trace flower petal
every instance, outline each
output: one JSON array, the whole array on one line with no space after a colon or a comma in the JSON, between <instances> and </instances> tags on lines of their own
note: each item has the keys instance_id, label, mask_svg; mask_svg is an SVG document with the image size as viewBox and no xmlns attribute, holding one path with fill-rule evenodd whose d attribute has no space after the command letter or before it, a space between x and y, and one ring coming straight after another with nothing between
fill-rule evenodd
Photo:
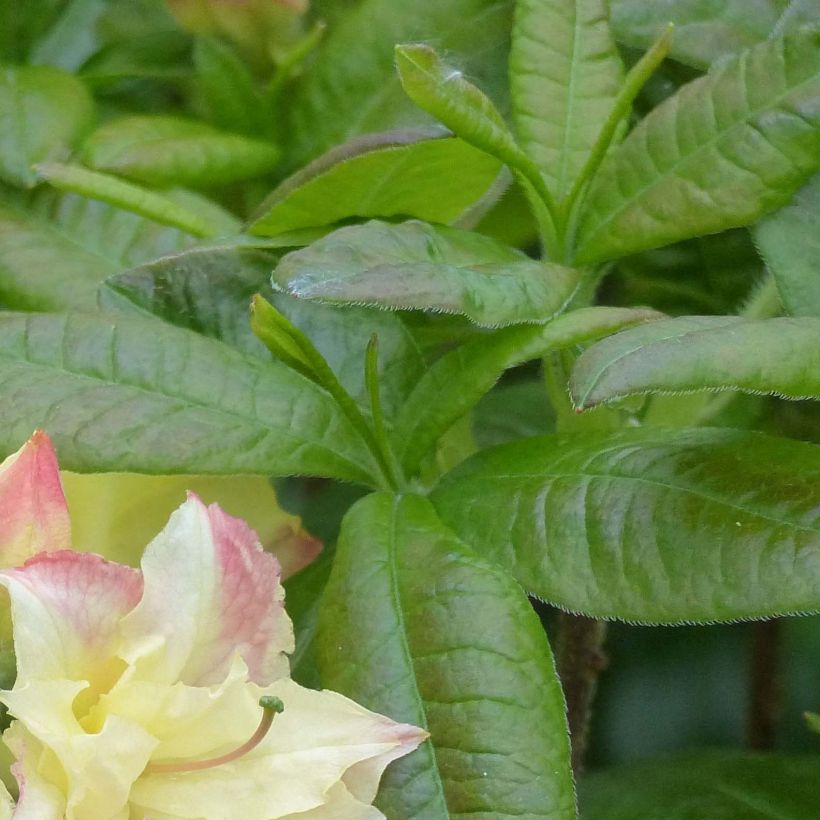
<instances>
[{"instance_id":1,"label":"flower petal","mask_svg":"<svg viewBox=\"0 0 820 820\"><path fill-rule=\"evenodd\" d=\"M65 816L85 820L110 820L126 809L132 784L140 776L158 741L141 727L115 715L107 718L100 731L89 733L80 724L73 712L74 696L84 684L67 681L37 681L12 691L2 693L2 699L16 719L3 738L21 760L30 777L36 776L40 785L36 793L42 798L48 784L56 787L65 799ZM24 743L15 744L15 737L24 739Z\"/></svg>"},{"instance_id":2,"label":"flower petal","mask_svg":"<svg viewBox=\"0 0 820 820\"><path fill-rule=\"evenodd\" d=\"M37 761L44 749L37 739L30 735L21 723L15 722L2 736L7 747L15 753L16 761L10 768L17 782L19 794L13 816L17 820L59 820L65 816L65 800L61 791L53 784L42 778L37 770ZM0 810L0 819L7 817Z\"/></svg>"},{"instance_id":3,"label":"flower petal","mask_svg":"<svg viewBox=\"0 0 820 820\"><path fill-rule=\"evenodd\" d=\"M70 522L61 484L55 451L49 437L42 431L36 431L24 446L0 464L0 567L18 566L39 551L69 549L71 545Z\"/></svg>"},{"instance_id":4,"label":"flower petal","mask_svg":"<svg viewBox=\"0 0 820 820\"><path fill-rule=\"evenodd\" d=\"M375 794L381 774L390 761L413 750L426 736L425 732L368 711L333 691L317 692L303 688L284 678L263 689L249 686L255 695L274 694L284 702L284 712L277 716L265 740L255 749L236 761L202 771L162 775L147 775L139 779L132 789L132 805L149 815L156 809L183 818L207 817L211 820L228 820L239 817L255 820L271 820L313 810L310 818L377 817L382 815L360 812L361 805L369 803ZM357 772L353 789L345 776L365 762L369 764ZM354 814L340 813L339 805L356 809Z\"/></svg>"},{"instance_id":5,"label":"flower petal","mask_svg":"<svg viewBox=\"0 0 820 820\"><path fill-rule=\"evenodd\" d=\"M246 662L251 680L266 683L288 673L288 663L284 653L294 651L293 628L284 608L279 566L275 558L263 551L254 532L245 523L224 513L217 505L206 506L192 494L172 516L166 527L149 545L141 562L146 588L141 602L123 621L123 658L139 667L142 679L170 685L179 681L193 685L206 685L224 680L237 651Z\"/></svg>"},{"instance_id":6,"label":"flower petal","mask_svg":"<svg viewBox=\"0 0 820 820\"><path fill-rule=\"evenodd\" d=\"M268 479L258 476L215 476L183 475L165 476L119 473L77 474L63 471L62 478L71 515L75 549L98 553L109 559L137 567L146 546L164 526L172 512L185 500L187 490L193 491L206 502L217 501L225 511L246 521L258 534L263 547L276 555L282 567L282 577L286 578L311 562L321 550L321 544L302 529L300 519L279 508L276 494Z\"/></svg>"},{"instance_id":7,"label":"flower petal","mask_svg":"<svg viewBox=\"0 0 820 820\"><path fill-rule=\"evenodd\" d=\"M16 687L34 679L87 681L90 685L88 698L108 690L125 666L116 655L120 619L135 606L142 593L142 580L138 571L106 561L99 556L68 551L39 553L20 568L0 571L0 583L8 589L11 596L18 675Z\"/></svg>"}]
</instances>

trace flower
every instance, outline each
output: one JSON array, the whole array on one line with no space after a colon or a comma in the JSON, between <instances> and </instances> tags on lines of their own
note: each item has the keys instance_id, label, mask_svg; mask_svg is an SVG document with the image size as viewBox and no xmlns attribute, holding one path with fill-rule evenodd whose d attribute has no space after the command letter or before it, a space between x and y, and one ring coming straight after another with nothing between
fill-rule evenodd
<instances>
[{"instance_id":1,"label":"flower","mask_svg":"<svg viewBox=\"0 0 820 820\"><path fill-rule=\"evenodd\" d=\"M335 692L307 690L290 680L287 654L294 648L293 627L285 612L278 561L262 549L255 534L245 523L190 495L144 552L140 571L96 556L64 549L36 554L22 566L0 570L0 583L10 591L18 672L14 688L0 692L0 698L14 719L2 738L16 760L11 768L20 789L14 816L20 820L126 820L131 817L265 820L293 816L301 820L382 817L371 805L382 773L390 761L413 750L427 735L422 730L373 713ZM11 798L5 797L6 817L12 812ZM285 709L270 721L279 701Z\"/></svg>"}]
</instances>

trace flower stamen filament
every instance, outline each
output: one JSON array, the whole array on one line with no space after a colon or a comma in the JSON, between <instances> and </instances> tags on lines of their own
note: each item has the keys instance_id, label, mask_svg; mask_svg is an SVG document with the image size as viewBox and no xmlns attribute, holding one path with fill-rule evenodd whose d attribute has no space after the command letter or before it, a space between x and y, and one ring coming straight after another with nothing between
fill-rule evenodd
<instances>
[{"instance_id":1,"label":"flower stamen filament","mask_svg":"<svg viewBox=\"0 0 820 820\"><path fill-rule=\"evenodd\" d=\"M244 756L260 744L267 734L273 722L275 716L284 710L284 705L280 699L274 696L268 695L261 697L259 703L263 710L262 718L256 730L248 740L232 751L222 755L204 760L164 762L149 762L142 774L159 774L178 773L203 770L219 766L236 760Z\"/></svg>"}]
</instances>

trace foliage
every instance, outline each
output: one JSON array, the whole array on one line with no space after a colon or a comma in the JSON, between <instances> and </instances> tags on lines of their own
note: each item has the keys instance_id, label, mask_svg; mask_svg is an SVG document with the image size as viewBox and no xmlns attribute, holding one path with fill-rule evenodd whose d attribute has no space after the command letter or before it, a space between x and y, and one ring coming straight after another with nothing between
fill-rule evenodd
<instances>
[{"instance_id":1,"label":"foliage","mask_svg":"<svg viewBox=\"0 0 820 820\"><path fill-rule=\"evenodd\" d=\"M52 435L64 465L73 471L278 476L333 539L335 508L364 495L343 514L338 546L288 584L298 612L294 672L431 732L430 742L388 770L377 804L391 817L522 816L567 820L577 816L565 711L549 640L524 593L573 614L647 624L705 624L820 612L820 281L816 252L820 171L820 5L810 0L686 0L649 4L640 0L435 0L407 5L383 0L321 0L310 15L290 14L265 51L247 20L170 15L161 1L67 2L1 3L0 78L0 451L8 455L38 426ZM817 816L816 760L778 755L765 762L734 752L594 776L580 786L580 805L588 817L748 817L765 803L779 816ZM303 476L356 484L326 492ZM702 791L702 803L686 808L691 791ZM510 88L497 80L506 61Z\"/></svg>"}]
</instances>

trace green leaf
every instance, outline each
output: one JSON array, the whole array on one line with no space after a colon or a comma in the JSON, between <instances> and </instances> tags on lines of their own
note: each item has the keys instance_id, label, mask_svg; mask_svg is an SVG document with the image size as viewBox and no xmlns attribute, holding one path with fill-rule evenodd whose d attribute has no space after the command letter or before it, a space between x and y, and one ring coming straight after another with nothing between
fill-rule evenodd
<instances>
[{"instance_id":1,"label":"green leaf","mask_svg":"<svg viewBox=\"0 0 820 820\"><path fill-rule=\"evenodd\" d=\"M33 187L38 179L31 167L41 161L63 158L81 135L91 126L94 113L93 100L82 82L72 75L48 66L32 66L16 67L0 67L0 178L15 185Z\"/></svg>"},{"instance_id":2,"label":"green leaf","mask_svg":"<svg viewBox=\"0 0 820 820\"><path fill-rule=\"evenodd\" d=\"M331 151L285 181L263 202L248 229L252 234L271 235L300 228L328 225L353 217L413 217L439 223L451 223L490 191L501 169L498 161L461 140L439 134L435 138L424 132L405 131L388 133L361 138ZM441 186L446 176L447 186Z\"/></svg>"},{"instance_id":3,"label":"green leaf","mask_svg":"<svg viewBox=\"0 0 820 820\"><path fill-rule=\"evenodd\" d=\"M523 326L508 328L489 336L479 337L440 357L426 372L402 406L394 426L394 447L405 472L411 475L415 473L421 461L434 447L439 438L488 392L505 370L529 360L542 357L551 350L570 346L619 330L624 326L657 318L653 311L595 307L568 312L542 327Z\"/></svg>"},{"instance_id":4,"label":"green leaf","mask_svg":"<svg viewBox=\"0 0 820 820\"><path fill-rule=\"evenodd\" d=\"M738 317L704 316L673 318L626 330L597 343L582 354L575 365L570 384L573 401L580 410L600 403L636 394L725 389L754 393L773 393L786 398L820 398L820 319L801 319L781 318L750 320Z\"/></svg>"},{"instance_id":5,"label":"green leaf","mask_svg":"<svg viewBox=\"0 0 820 820\"><path fill-rule=\"evenodd\" d=\"M84 314L25 315L2 313L0 317L0 415L5 420L0 433L0 450L7 453L17 448L37 426L46 429L54 438L64 468L76 471L124 471L169 474L192 473L314 474L367 483L375 470L364 444L328 394L284 365L247 356L220 343L152 319Z\"/></svg>"},{"instance_id":6,"label":"green leaf","mask_svg":"<svg viewBox=\"0 0 820 820\"><path fill-rule=\"evenodd\" d=\"M585 162L606 118L612 109L623 79L623 67L609 28L607 0L519 0L516 7L510 63L510 80L516 129L522 147L544 174L556 200L566 195Z\"/></svg>"},{"instance_id":7,"label":"green leaf","mask_svg":"<svg viewBox=\"0 0 820 820\"><path fill-rule=\"evenodd\" d=\"M163 115L135 115L114 120L98 128L84 144L82 155L84 161L95 169L117 174L156 186L214 186L265 174L275 167L279 159L279 149L271 143L219 130L198 121Z\"/></svg>"},{"instance_id":8,"label":"green leaf","mask_svg":"<svg viewBox=\"0 0 820 820\"><path fill-rule=\"evenodd\" d=\"M774 276L783 305L788 313L797 316L811 316L820 317L820 230L820 175L816 175L798 193L789 205L758 223L753 230L754 240L767 266Z\"/></svg>"},{"instance_id":9,"label":"green leaf","mask_svg":"<svg viewBox=\"0 0 820 820\"><path fill-rule=\"evenodd\" d=\"M22 4L18 0L0 0L0 20L4 21L0 29L0 61L10 63L26 63L31 46L49 27L59 13L61 5L60 0L29 0Z\"/></svg>"},{"instance_id":10,"label":"green leaf","mask_svg":"<svg viewBox=\"0 0 820 820\"><path fill-rule=\"evenodd\" d=\"M692 430L634 429L610 434L590 433L538 437L484 451L456 468L431 495L443 520L481 555L502 564L530 592L562 608L592 616L648 623L712 622L810 612L820 610L820 446L730 429L696 429Z\"/></svg>"},{"instance_id":11,"label":"green leaf","mask_svg":"<svg viewBox=\"0 0 820 820\"><path fill-rule=\"evenodd\" d=\"M396 225L374 220L365 224L341 228L308 247L285 256L274 272L274 285L299 298L338 303L352 303L395 309L430 309L438 312L462 314L478 325L491 326L528 322L543 322L563 310L575 292L580 276L578 271L558 265L538 262L520 252L479 234L412 221Z\"/></svg>"},{"instance_id":12,"label":"green leaf","mask_svg":"<svg viewBox=\"0 0 820 820\"><path fill-rule=\"evenodd\" d=\"M719 64L709 75L693 82L652 111L625 140L607 156L589 190L579 228L576 262L583 264L594 263L708 233L751 224L766 213L785 204L800 185L820 166L820 29L809 29L784 39L772 40Z\"/></svg>"},{"instance_id":13,"label":"green leaf","mask_svg":"<svg viewBox=\"0 0 820 820\"><path fill-rule=\"evenodd\" d=\"M362 0L354 4L346 4L306 70L304 78L293 90L287 126L289 138L289 167L298 168L333 147L363 134L420 125L426 119L402 90L394 65L395 43L432 38L441 49L463 56L465 71L499 100L506 96L505 70L512 5L511 0L416 0L412 3L397 3L393 0Z\"/></svg>"},{"instance_id":14,"label":"green leaf","mask_svg":"<svg viewBox=\"0 0 820 820\"><path fill-rule=\"evenodd\" d=\"M367 406L367 393L364 381L364 353L371 334L377 333L382 354L381 382L382 400L389 415L394 414L424 370L423 359L410 333L396 314L356 307L334 307L298 301L284 294L272 294L269 287L270 272L277 262L278 252L273 249L222 243L197 247L153 261L109 279L101 293L102 304L111 307L131 307L158 316L168 322L223 341L245 352L269 360L269 353L250 330L249 307L252 296L259 291L311 339L344 386L361 405Z\"/></svg>"},{"instance_id":15,"label":"green leaf","mask_svg":"<svg viewBox=\"0 0 820 820\"><path fill-rule=\"evenodd\" d=\"M527 160L492 101L476 86L465 79L461 71L445 63L433 49L423 43L396 46L396 64L404 90L418 106L432 114L458 136L486 152L513 166L526 165Z\"/></svg>"},{"instance_id":16,"label":"green leaf","mask_svg":"<svg viewBox=\"0 0 820 820\"><path fill-rule=\"evenodd\" d=\"M675 0L671 2L646 3L642 0L610 0L612 26L618 41L628 46L641 49L647 49L670 21L676 26L670 55L676 60L699 69L706 69L717 60L762 42L774 34L778 36L794 30L800 25L820 19L820 4L815 0Z\"/></svg>"},{"instance_id":17,"label":"green leaf","mask_svg":"<svg viewBox=\"0 0 820 820\"><path fill-rule=\"evenodd\" d=\"M475 405L472 421L472 428L476 442L480 449L523 438L554 432L555 416L541 379L533 379L498 385L488 393Z\"/></svg>"},{"instance_id":18,"label":"green leaf","mask_svg":"<svg viewBox=\"0 0 820 820\"><path fill-rule=\"evenodd\" d=\"M474 816L570 819L576 817L563 698L543 629L523 593L507 575L478 558L442 525L428 501L420 497L374 494L358 502L345 518L331 576L323 598L317 641L317 656L323 684L399 721L426 727L432 738L411 755L391 765L383 778L377 804L387 816L404 818Z\"/></svg>"},{"instance_id":19,"label":"green leaf","mask_svg":"<svg viewBox=\"0 0 820 820\"><path fill-rule=\"evenodd\" d=\"M580 801L585 820L701 820L707 818L731 820L814 820L820 812L820 796L816 787L819 760L816 756L791 756L730 751L701 751L669 759L648 761L591 774L580 782Z\"/></svg>"},{"instance_id":20,"label":"green leaf","mask_svg":"<svg viewBox=\"0 0 820 820\"><path fill-rule=\"evenodd\" d=\"M201 237L212 236L219 232L219 226L211 224L197 213L189 211L168 197L111 175L93 171L77 166L48 163L36 166L37 173L57 189L78 194L103 201L166 225L178 228L192 235Z\"/></svg>"},{"instance_id":21,"label":"green leaf","mask_svg":"<svg viewBox=\"0 0 820 820\"><path fill-rule=\"evenodd\" d=\"M196 41L193 54L197 86L201 96L202 105L212 123L221 129L251 136L271 136L273 122L273 113L257 90L253 78L247 65L230 46L214 38L199 37Z\"/></svg>"}]
</instances>

